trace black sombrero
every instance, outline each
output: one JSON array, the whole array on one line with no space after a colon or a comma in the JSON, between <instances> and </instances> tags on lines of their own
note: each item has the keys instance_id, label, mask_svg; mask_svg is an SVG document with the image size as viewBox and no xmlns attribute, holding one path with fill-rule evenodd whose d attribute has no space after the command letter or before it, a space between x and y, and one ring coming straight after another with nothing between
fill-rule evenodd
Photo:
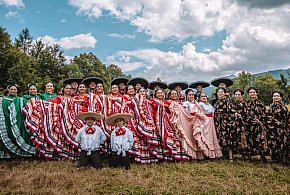
<instances>
[{"instance_id":1,"label":"black sombrero","mask_svg":"<svg viewBox=\"0 0 290 195\"><path fill-rule=\"evenodd\" d=\"M197 81L192 83L188 86L191 88L197 88L197 86L201 85L203 89L204 88L211 86L210 85L210 83L205 81Z\"/></svg>"},{"instance_id":2,"label":"black sombrero","mask_svg":"<svg viewBox=\"0 0 290 195\"><path fill-rule=\"evenodd\" d=\"M142 77L137 77L133 78L127 82L127 86L129 85L133 85L135 87L137 83L142 84L140 85L146 89L149 87L149 83L148 80Z\"/></svg>"},{"instance_id":3,"label":"black sombrero","mask_svg":"<svg viewBox=\"0 0 290 195\"><path fill-rule=\"evenodd\" d=\"M158 86L162 89L167 89L168 87L169 86L165 83L160 81L152 81L151 83L150 81L149 89L154 90L155 87Z\"/></svg>"},{"instance_id":4,"label":"black sombrero","mask_svg":"<svg viewBox=\"0 0 290 195\"><path fill-rule=\"evenodd\" d=\"M188 83L187 82L179 81L180 82L175 82L171 83L167 86L170 86L168 88L171 90L175 89L178 85L179 86L183 89L181 90L184 90L188 88Z\"/></svg>"},{"instance_id":5,"label":"black sombrero","mask_svg":"<svg viewBox=\"0 0 290 195\"><path fill-rule=\"evenodd\" d=\"M95 82L96 84L101 83L103 86L104 84L104 82L101 78L97 77L90 77L85 79L83 81L81 81L87 85L91 84L89 83L91 82Z\"/></svg>"},{"instance_id":6,"label":"black sombrero","mask_svg":"<svg viewBox=\"0 0 290 195\"><path fill-rule=\"evenodd\" d=\"M63 82L64 86L66 84L70 84L74 82L78 83L78 84L82 82L83 80L83 78L67 78L69 79L65 79Z\"/></svg>"},{"instance_id":7,"label":"black sombrero","mask_svg":"<svg viewBox=\"0 0 290 195\"><path fill-rule=\"evenodd\" d=\"M120 83L124 83L126 85L128 83L129 79L124 77L116 77L118 78L114 78L111 83L111 87L113 85L119 85Z\"/></svg>"},{"instance_id":8,"label":"black sombrero","mask_svg":"<svg viewBox=\"0 0 290 195\"><path fill-rule=\"evenodd\" d=\"M221 78L217 78L211 81L211 84L216 87L218 87L221 83L225 83L226 87L231 87L229 86L233 85L233 81L231 79L224 77L219 77Z\"/></svg>"}]
</instances>

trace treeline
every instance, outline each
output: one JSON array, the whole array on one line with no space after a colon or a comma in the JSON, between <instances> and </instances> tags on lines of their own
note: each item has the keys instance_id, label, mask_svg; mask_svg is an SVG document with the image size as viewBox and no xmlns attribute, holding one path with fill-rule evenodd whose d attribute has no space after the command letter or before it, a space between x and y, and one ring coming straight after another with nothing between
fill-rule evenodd
<instances>
[{"instance_id":1,"label":"treeline","mask_svg":"<svg viewBox=\"0 0 290 195\"><path fill-rule=\"evenodd\" d=\"M236 79L234 79L234 84L230 87L229 91L232 92L236 89L239 88L244 90L245 94L245 98L248 99L248 95L246 91L250 86L254 86L258 89L258 93L259 99L268 105L272 102L272 98L271 95L273 91L277 90L281 91L284 95L283 99L285 103L290 103L290 85L288 84L290 81L290 70L289 72L288 70L287 75L280 74L280 79L275 79L272 75L268 74L265 74L260 76L256 76L251 74L244 71L240 73Z\"/></svg>"},{"instance_id":2,"label":"treeline","mask_svg":"<svg viewBox=\"0 0 290 195\"><path fill-rule=\"evenodd\" d=\"M84 53L74 57L70 62L66 61L64 54L59 45L49 45L42 42L42 40L34 41L27 28L21 31L16 39L12 41L10 36L4 27L0 26L0 94L3 94L6 86L13 83L17 83L20 87L20 90L25 93L27 90L27 84L33 82L37 83L40 87L38 91L42 92L44 84L50 81L54 82L57 86L61 86L63 80L70 77L83 78L94 76L104 79L106 84L105 89L108 90L111 81L113 77L124 76L130 77L130 75L125 75L119 67L113 64L107 65L102 63L99 58L92 53ZM250 86L256 86L259 90L259 98L267 104L271 102L271 94L273 90L281 90L284 94L284 101L289 103L290 94L290 85L286 85L290 80L290 72L286 75L280 75L280 79L275 79L271 74L266 74L258 77L246 72L242 72L235 80L233 86L228 90L232 91L238 88L245 90ZM177 78L177 80L182 80L182 78Z\"/></svg>"},{"instance_id":3,"label":"treeline","mask_svg":"<svg viewBox=\"0 0 290 195\"><path fill-rule=\"evenodd\" d=\"M106 90L109 87L112 77L122 76L126 76L119 67L113 64L107 65L102 63L99 58L92 53L84 53L74 57L70 62L67 62L64 53L59 45L49 45L42 42L43 40L35 41L27 28L21 31L16 39L13 42L9 34L4 27L0 26L0 93L3 95L7 85L15 83L19 85L20 92L25 93L27 90L27 84L33 82L38 84L40 92L43 90L43 86L48 82L51 81L58 86L61 86L63 80L69 77L84 78L94 76L100 77L106 82Z\"/></svg>"}]
</instances>

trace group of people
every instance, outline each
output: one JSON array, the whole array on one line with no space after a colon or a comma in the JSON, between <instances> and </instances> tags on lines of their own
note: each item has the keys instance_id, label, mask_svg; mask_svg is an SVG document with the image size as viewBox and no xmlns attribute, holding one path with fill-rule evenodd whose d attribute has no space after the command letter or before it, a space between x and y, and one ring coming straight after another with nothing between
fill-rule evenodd
<instances>
[{"instance_id":1,"label":"group of people","mask_svg":"<svg viewBox=\"0 0 290 195\"><path fill-rule=\"evenodd\" d=\"M243 158L248 159L255 155L260 155L263 162L267 161L266 156L271 156L272 161L289 162L290 156L290 145L289 112L282 100L284 95L279 91L273 91L272 95L273 101L268 107L258 99L258 91L254 86L247 89L249 100L243 100L244 91L240 89L235 89L232 98L226 89L234 83L231 79L223 78L214 79L211 84L216 87L216 98L209 104L208 97L202 89L210 86L210 82L200 81L194 82L189 85L187 82L174 82L169 84L159 81L148 82L146 78L136 77L131 79L119 77L112 80L109 94L104 94L104 81L96 76L84 79L72 78L64 80L62 94L54 93L55 87L53 83L47 83L43 94L37 94L38 85L34 83L28 85L29 94L21 97L17 95L18 86L15 84L7 86L8 92L7 96L0 97L2 104L0 108L0 158L25 157L36 156L47 159L77 159L85 154L92 155L91 148L83 150L83 142L80 138L79 132L87 133L84 127L88 125L86 118L79 118L83 114L100 114L99 118L95 117L92 125L96 125L103 135L97 143L97 150L100 155L111 156L116 159L116 151L114 147L114 137L120 140L115 131L119 131L118 119L122 118L126 128L132 133L133 142L127 145L126 150L121 147L117 155L131 156L134 162L143 164L167 161L186 161L195 159L216 158L224 157L233 162L235 154L240 154ZM108 122L109 117L121 116L112 122ZM130 115L129 120L124 120L123 115ZM89 141L96 144L96 140Z\"/></svg>"}]
</instances>

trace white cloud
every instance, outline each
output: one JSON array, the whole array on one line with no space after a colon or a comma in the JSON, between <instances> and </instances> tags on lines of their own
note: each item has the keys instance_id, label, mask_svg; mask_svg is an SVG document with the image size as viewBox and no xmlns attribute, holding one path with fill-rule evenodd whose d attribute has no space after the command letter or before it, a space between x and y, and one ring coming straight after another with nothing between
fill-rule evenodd
<instances>
[{"instance_id":1,"label":"white cloud","mask_svg":"<svg viewBox=\"0 0 290 195\"><path fill-rule=\"evenodd\" d=\"M61 23L65 23L66 21L66 19L61 19L60 21Z\"/></svg>"},{"instance_id":2,"label":"white cloud","mask_svg":"<svg viewBox=\"0 0 290 195\"><path fill-rule=\"evenodd\" d=\"M10 6L21 7L25 7L24 2L23 4L22 0L0 0L0 5L3 4L10 7Z\"/></svg>"},{"instance_id":3,"label":"white cloud","mask_svg":"<svg viewBox=\"0 0 290 195\"><path fill-rule=\"evenodd\" d=\"M20 16L18 12L16 11L10 11L4 16L8 19L16 18L20 18Z\"/></svg>"},{"instance_id":4,"label":"white cloud","mask_svg":"<svg viewBox=\"0 0 290 195\"><path fill-rule=\"evenodd\" d=\"M108 36L116 38L118 38L125 39L123 38L128 39L135 39L136 36L135 35L125 34L111 33L112 34L108 34Z\"/></svg>"},{"instance_id":5,"label":"white cloud","mask_svg":"<svg viewBox=\"0 0 290 195\"><path fill-rule=\"evenodd\" d=\"M199 79L210 80L214 77L230 74L234 74L243 70L249 71L255 73L274 69L290 67L290 6L289 1L277 0L261 0L245 1L245 5L239 0L206 0L202 1L196 0L139 0L133 1L123 0L117 1L109 0L104 3L100 3L92 0L86 1L69 0L69 3L78 9L78 14L83 14L93 18L98 18L105 14L109 14L120 20L127 20L140 31L149 35L152 41L161 41L172 38L178 41L193 37L201 38L214 36L216 32L225 31L227 35L226 39L222 41L221 49L216 51L207 49L201 52L197 51L195 45L191 43L184 44L182 48L179 52L174 52L170 51L166 52L152 48L142 49L131 51L120 51L108 57L107 60L119 65L123 66L125 71L141 70L146 69L141 74L153 79L160 77L170 81L181 77L188 80L195 80Z\"/></svg>"},{"instance_id":6,"label":"white cloud","mask_svg":"<svg viewBox=\"0 0 290 195\"><path fill-rule=\"evenodd\" d=\"M87 34L80 34L73 36L69 37L65 37L58 39L52 37L47 35L46 36L37 38L37 40L41 40L40 39L45 43L52 44L56 44L60 45L63 49L70 49L89 48L95 48L96 42L97 44L97 39L89 33L85 33Z\"/></svg>"}]
</instances>

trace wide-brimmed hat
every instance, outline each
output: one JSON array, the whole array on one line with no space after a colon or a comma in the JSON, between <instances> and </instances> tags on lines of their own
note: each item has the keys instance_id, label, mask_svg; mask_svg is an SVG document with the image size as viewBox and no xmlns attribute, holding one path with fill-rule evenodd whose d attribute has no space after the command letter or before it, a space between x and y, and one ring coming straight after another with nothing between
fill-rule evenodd
<instances>
[{"instance_id":1,"label":"wide-brimmed hat","mask_svg":"<svg viewBox=\"0 0 290 195\"><path fill-rule=\"evenodd\" d=\"M83 78L67 78L69 79L65 79L63 82L64 86L66 84L70 84L74 82L77 82L78 84L82 82L83 80Z\"/></svg>"},{"instance_id":2,"label":"wide-brimmed hat","mask_svg":"<svg viewBox=\"0 0 290 195\"><path fill-rule=\"evenodd\" d=\"M103 86L104 84L104 82L101 78L97 77L90 77L85 79L83 81L81 81L87 85L91 84L89 83L91 82L95 82L96 84L101 83Z\"/></svg>"},{"instance_id":3,"label":"wide-brimmed hat","mask_svg":"<svg viewBox=\"0 0 290 195\"><path fill-rule=\"evenodd\" d=\"M117 113L119 114L115 114L107 118L106 117L106 122L111 125L115 125L115 121L118 119L123 119L124 121L125 122L126 122L134 116L128 113Z\"/></svg>"},{"instance_id":4,"label":"wide-brimmed hat","mask_svg":"<svg viewBox=\"0 0 290 195\"><path fill-rule=\"evenodd\" d=\"M218 87L221 83L225 83L226 87L231 87L229 86L233 85L233 81L231 79L224 77L219 77L221 78L217 78L211 81L211 84L216 87Z\"/></svg>"},{"instance_id":5,"label":"wide-brimmed hat","mask_svg":"<svg viewBox=\"0 0 290 195\"><path fill-rule=\"evenodd\" d=\"M168 87L169 86L165 83L160 81L152 81L151 83L150 81L149 89L154 90L155 87L158 86L162 89L167 89Z\"/></svg>"},{"instance_id":6,"label":"wide-brimmed hat","mask_svg":"<svg viewBox=\"0 0 290 195\"><path fill-rule=\"evenodd\" d=\"M114 78L111 83L111 87L113 85L119 85L120 83L124 83L126 85L128 83L129 79L124 77L116 77L118 78Z\"/></svg>"},{"instance_id":7,"label":"wide-brimmed hat","mask_svg":"<svg viewBox=\"0 0 290 195\"><path fill-rule=\"evenodd\" d=\"M127 82L127 85L133 85L135 87L137 83L142 84L140 85L146 89L149 87L149 83L148 80L142 77L136 77L134 78L133 78Z\"/></svg>"},{"instance_id":8,"label":"wide-brimmed hat","mask_svg":"<svg viewBox=\"0 0 290 195\"><path fill-rule=\"evenodd\" d=\"M187 82L179 81L177 82L173 82L168 85L168 88L171 90L175 89L177 86L180 86L182 90L184 90L188 88L188 83Z\"/></svg>"},{"instance_id":9,"label":"wide-brimmed hat","mask_svg":"<svg viewBox=\"0 0 290 195\"><path fill-rule=\"evenodd\" d=\"M84 120L83 121L87 118L92 117L90 118L95 118L95 120L99 120L104 118L105 117L101 114L94 112L81 112L83 113L79 113L76 117L80 120Z\"/></svg>"},{"instance_id":10,"label":"wide-brimmed hat","mask_svg":"<svg viewBox=\"0 0 290 195\"><path fill-rule=\"evenodd\" d=\"M210 83L205 81L197 81L192 83L188 86L191 88L197 88L197 86L201 85L203 89L204 88L211 86L210 85Z\"/></svg>"}]
</instances>

